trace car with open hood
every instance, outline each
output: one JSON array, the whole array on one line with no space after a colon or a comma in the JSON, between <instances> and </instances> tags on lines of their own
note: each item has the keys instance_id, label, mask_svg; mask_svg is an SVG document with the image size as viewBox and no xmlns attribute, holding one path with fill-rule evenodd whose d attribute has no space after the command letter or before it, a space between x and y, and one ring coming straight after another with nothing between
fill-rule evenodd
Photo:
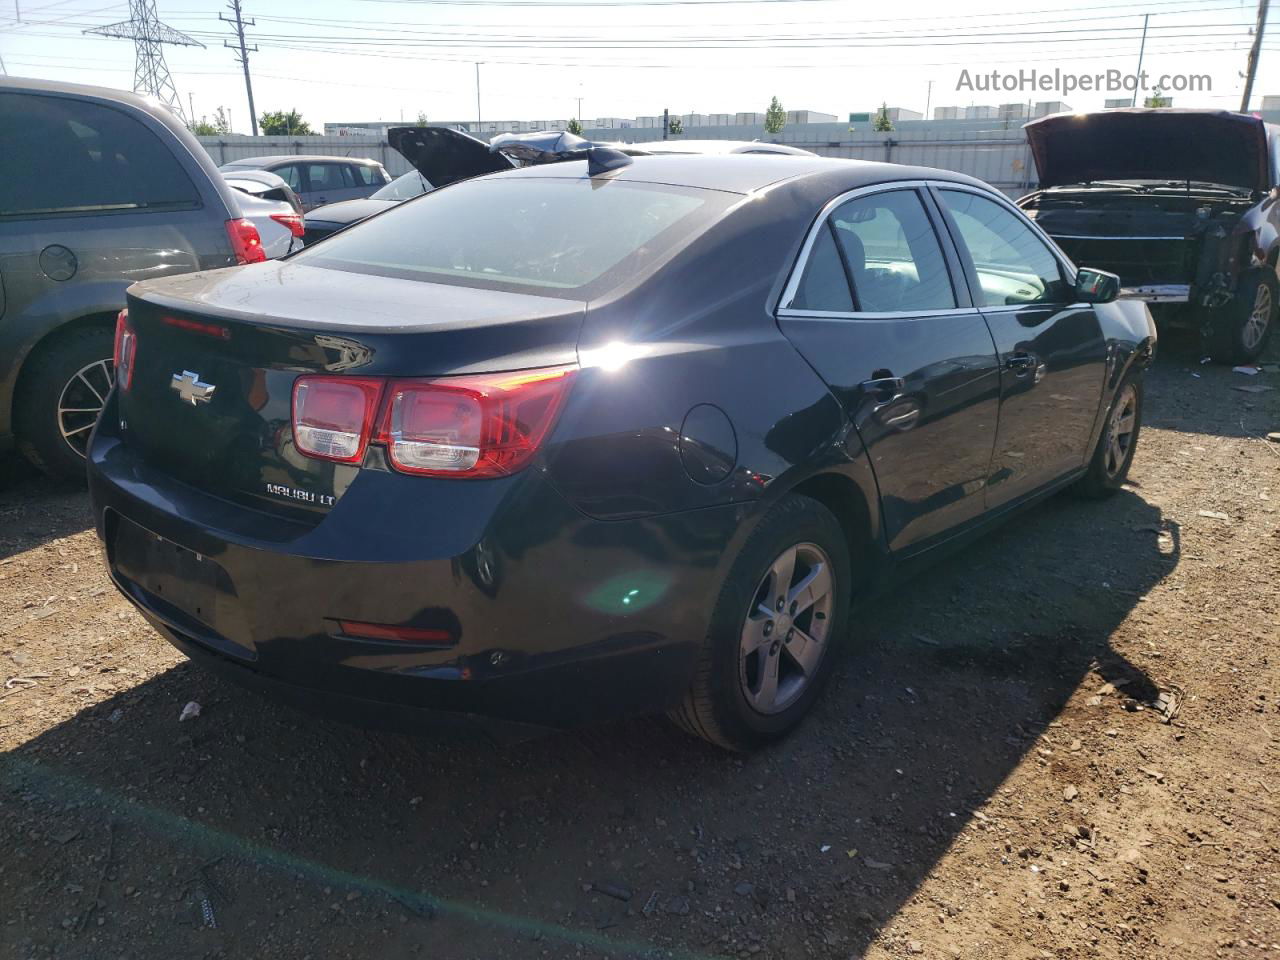
<instances>
[{"instance_id":1,"label":"car with open hood","mask_svg":"<svg viewBox=\"0 0 1280 960\"><path fill-rule=\"evenodd\" d=\"M775 154L814 156L811 152L786 145L747 141L715 140L646 142L632 145L593 143L568 132L554 131L499 135L488 143L467 133L445 127L415 126L388 129L388 143L411 163L415 170L401 175L369 197L329 204L312 210L307 216L305 240L311 244L351 225L429 191L471 177L536 163L560 162L591 146L608 146L631 155L688 154Z\"/></svg>"},{"instance_id":2,"label":"car with open hood","mask_svg":"<svg viewBox=\"0 0 1280 960\"><path fill-rule=\"evenodd\" d=\"M1032 121L1024 127L1039 176L1039 189L1017 202L1071 258L1098 266L1121 276L1123 295L1149 302L1162 322L1198 328L1214 359L1236 363L1258 359L1275 325L1278 305L1277 262L1280 257L1280 150L1276 128L1251 115L1226 111L1165 109L1123 109L1081 114L1059 114Z\"/></svg>"},{"instance_id":3,"label":"car with open hood","mask_svg":"<svg viewBox=\"0 0 1280 960\"><path fill-rule=\"evenodd\" d=\"M471 718L523 731L667 710L686 730L733 749L748 749L787 734L813 705L855 626L854 598L1063 488L1105 497L1124 483L1141 427L1144 372L1156 335L1145 303L1119 300L1117 277L1073 265L1003 194L961 173L889 164L799 156L635 156L592 145L580 157L461 180L381 214L280 261L135 285L117 325L117 385L90 444L91 501L112 581L156 629L191 657L305 707L399 724Z\"/></svg>"}]
</instances>

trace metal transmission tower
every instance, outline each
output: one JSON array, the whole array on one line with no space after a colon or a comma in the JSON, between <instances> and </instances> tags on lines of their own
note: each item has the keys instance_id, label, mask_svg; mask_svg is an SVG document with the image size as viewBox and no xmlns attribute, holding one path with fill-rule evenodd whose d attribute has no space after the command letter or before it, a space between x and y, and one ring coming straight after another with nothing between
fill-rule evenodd
<instances>
[{"instance_id":1,"label":"metal transmission tower","mask_svg":"<svg viewBox=\"0 0 1280 960\"><path fill-rule=\"evenodd\" d=\"M204 47L202 43L159 21L154 0L129 0L131 19L102 27L85 30L83 33L134 40L136 56L134 91L154 96L185 123L191 123L195 118L187 118L166 63L162 48L164 44Z\"/></svg>"},{"instance_id":2,"label":"metal transmission tower","mask_svg":"<svg viewBox=\"0 0 1280 960\"><path fill-rule=\"evenodd\" d=\"M250 76L249 63L249 52L258 52L256 45L246 46L244 27L256 25L255 19L243 19L240 0L229 0L228 7L233 12L233 18L219 13L219 19L232 25L236 35L235 41L224 40L224 46L236 50L236 56L243 69L245 80L251 124L251 133L255 136L259 135Z\"/></svg>"}]
</instances>

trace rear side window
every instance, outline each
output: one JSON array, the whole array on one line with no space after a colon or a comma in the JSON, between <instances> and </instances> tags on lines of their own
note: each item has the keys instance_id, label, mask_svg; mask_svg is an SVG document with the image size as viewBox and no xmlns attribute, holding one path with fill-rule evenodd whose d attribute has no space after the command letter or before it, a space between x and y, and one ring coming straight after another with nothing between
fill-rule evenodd
<instances>
[{"instance_id":1,"label":"rear side window","mask_svg":"<svg viewBox=\"0 0 1280 960\"><path fill-rule=\"evenodd\" d=\"M281 167L277 167L270 171L281 177L296 192L300 192L303 190L300 167L295 164L289 164Z\"/></svg>"},{"instance_id":2,"label":"rear side window","mask_svg":"<svg viewBox=\"0 0 1280 960\"><path fill-rule=\"evenodd\" d=\"M646 183L537 177L482 179L461 182L358 224L295 257L312 265L385 276L548 295L572 294L588 299L636 277L700 233L741 196L724 192Z\"/></svg>"},{"instance_id":3,"label":"rear side window","mask_svg":"<svg viewBox=\"0 0 1280 960\"><path fill-rule=\"evenodd\" d=\"M62 97L0 93L0 153L5 173L0 179L0 217L14 217L123 211L152 211L199 208L199 193L163 140L126 111L100 104Z\"/></svg>"},{"instance_id":4,"label":"rear side window","mask_svg":"<svg viewBox=\"0 0 1280 960\"><path fill-rule=\"evenodd\" d=\"M856 309L861 312L908 312L956 308L956 302L949 275L937 236L915 190L897 190L852 199L838 208L829 218L836 244L843 256L853 283Z\"/></svg>"},{"instance_id":5,"label":"rear side window","mask_svg":"<svg viewBox=\"0 0 1280 960\"><path fill-rule=\"evenodd\" d=\"M1066 298L1067 291L1058 261L1041 239L1017 216L995 201L965 191L945 190L938 191L954 220L964 245L970 253L980 283L983 306L999 306L1055 302Z\"/></svg>"},{"instance_id":6,"label":"rear side window","mask_svg":"<svg viewBox=\"0 0 1280 960\"><path fill-rule=\"evenodd\" d=\"M813 245L801 280L789 306L793 309L833 312L852 312L853 304L846 272L835 243L832 224L828 222L822 226Z\"/></svg>"},{"instance_id":7,"label":"rear side window","mask_svg":"<svg viewBox=\"0 0 1280 960\"><path fill-rule=\"evenodd\" d=\"M342 171L347 168L342 164L318 163L308 165L309 190L313 191L336 190L354 184L343 184Z\"/></svg>"},{"instance_id":8,"label":"rear side window","mask_svg":"<svg viewBox=\"0 0 1280 960\"><path fill-rule=\"evenodd\" d=\"M365 165L355 165L351 168L354 172L356 185L365 186L381 185L383 181L381 177L375 176L375 168Z\"/></svg>"}]
</instances>

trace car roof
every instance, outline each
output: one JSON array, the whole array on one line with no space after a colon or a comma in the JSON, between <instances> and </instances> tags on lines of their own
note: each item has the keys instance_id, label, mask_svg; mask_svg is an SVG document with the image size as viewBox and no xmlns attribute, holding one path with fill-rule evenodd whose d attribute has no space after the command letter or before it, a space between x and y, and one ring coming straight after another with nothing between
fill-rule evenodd
<instances>
[{"instance_id":1,"label":"car roof","mask_svg":"<svg viewBox=\"0 0 1280 960\"><path fill-rule=\"evenodd\" d=\"M222 167L239 167L251 169L261 169L263 165L294 162L332 162L336 163L343 162L367 165L380 165L379 161L369 158L347 157L328 155L314 155L290 154L249 157L242 158L224 163Z\"/></svg>"},{"instance_id":2,"label":"car roof","mask_svg":"<svg viewBox=\"0 0 1280 960\"><path fill-rule=\"evenodd\" d=\"M671 140L645 141L625 145L628 147L656 154L716 154L761 153L781 155L812 156L810 151L788 145L757 141L727 140L706 139L702 140L683 140Z\"/></svg>"},{"instance_id":3,"label":"car roof","mask_svg":"<svg viewBox=\"0 0 1280 960\"><path fill-rule=\"evenodd\" d=\"M841 183L840 189L852 189L873 184L918 180L946 180L994 189L974 178L950 171L880 162L825 157L772 154L681 154L632 157L632 163L606 174L611 179L711 189L745 194L786 180L825 176ZM587 161L566 162L530 166L491 175L487 178L527 177L535 178L586 179Z\"/></svg>"},{"instance_id":4,"label":"car roof","mask_svg":"<svg viewBox=\"0 0 1280 960\"><path fill-rule=\"evenodd\" d=\"M0 91L9 92L23 91L72 95L112 101L127 104L138 109L154 113L162 111L167 116L170 112L155 98L136 94L121 90L98 86L11 76L0 76Z\"/></svg>"}]
</instances>

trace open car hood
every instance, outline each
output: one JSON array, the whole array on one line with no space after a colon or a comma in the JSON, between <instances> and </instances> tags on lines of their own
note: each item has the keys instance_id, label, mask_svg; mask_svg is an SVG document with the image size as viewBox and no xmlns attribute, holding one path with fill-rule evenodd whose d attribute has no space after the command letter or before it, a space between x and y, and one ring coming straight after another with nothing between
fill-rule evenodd
<instances>
[{"instance_id":1,"label":"open car hood","mask_svg":"<svg viewBox=\"0 0 1280 960\"><path fill-rule=\"evenodd\" d=\"M1032 121L1024 126L1038 172L1041 188L1106 180L1200 181L1264 192L1269 189L1267 137L1267 126L1259 117L1227 111L1138 108L1079 114L1058 114Z\"/></svg>"},{"instance_id":2,"label":"open car hood","mask_svg":"<svg viewBox=\"0 0 1280 960\"><path fill-rule=\"evenodd\" d=\"M489 173L512 169L516 164L506 156L491 152L489 144L471 135L443 127L414 126L390 128L387 133L390 145L407 159L427 180L433 187L442 187L454 182Z\"/></svg>"}]
</instances>

